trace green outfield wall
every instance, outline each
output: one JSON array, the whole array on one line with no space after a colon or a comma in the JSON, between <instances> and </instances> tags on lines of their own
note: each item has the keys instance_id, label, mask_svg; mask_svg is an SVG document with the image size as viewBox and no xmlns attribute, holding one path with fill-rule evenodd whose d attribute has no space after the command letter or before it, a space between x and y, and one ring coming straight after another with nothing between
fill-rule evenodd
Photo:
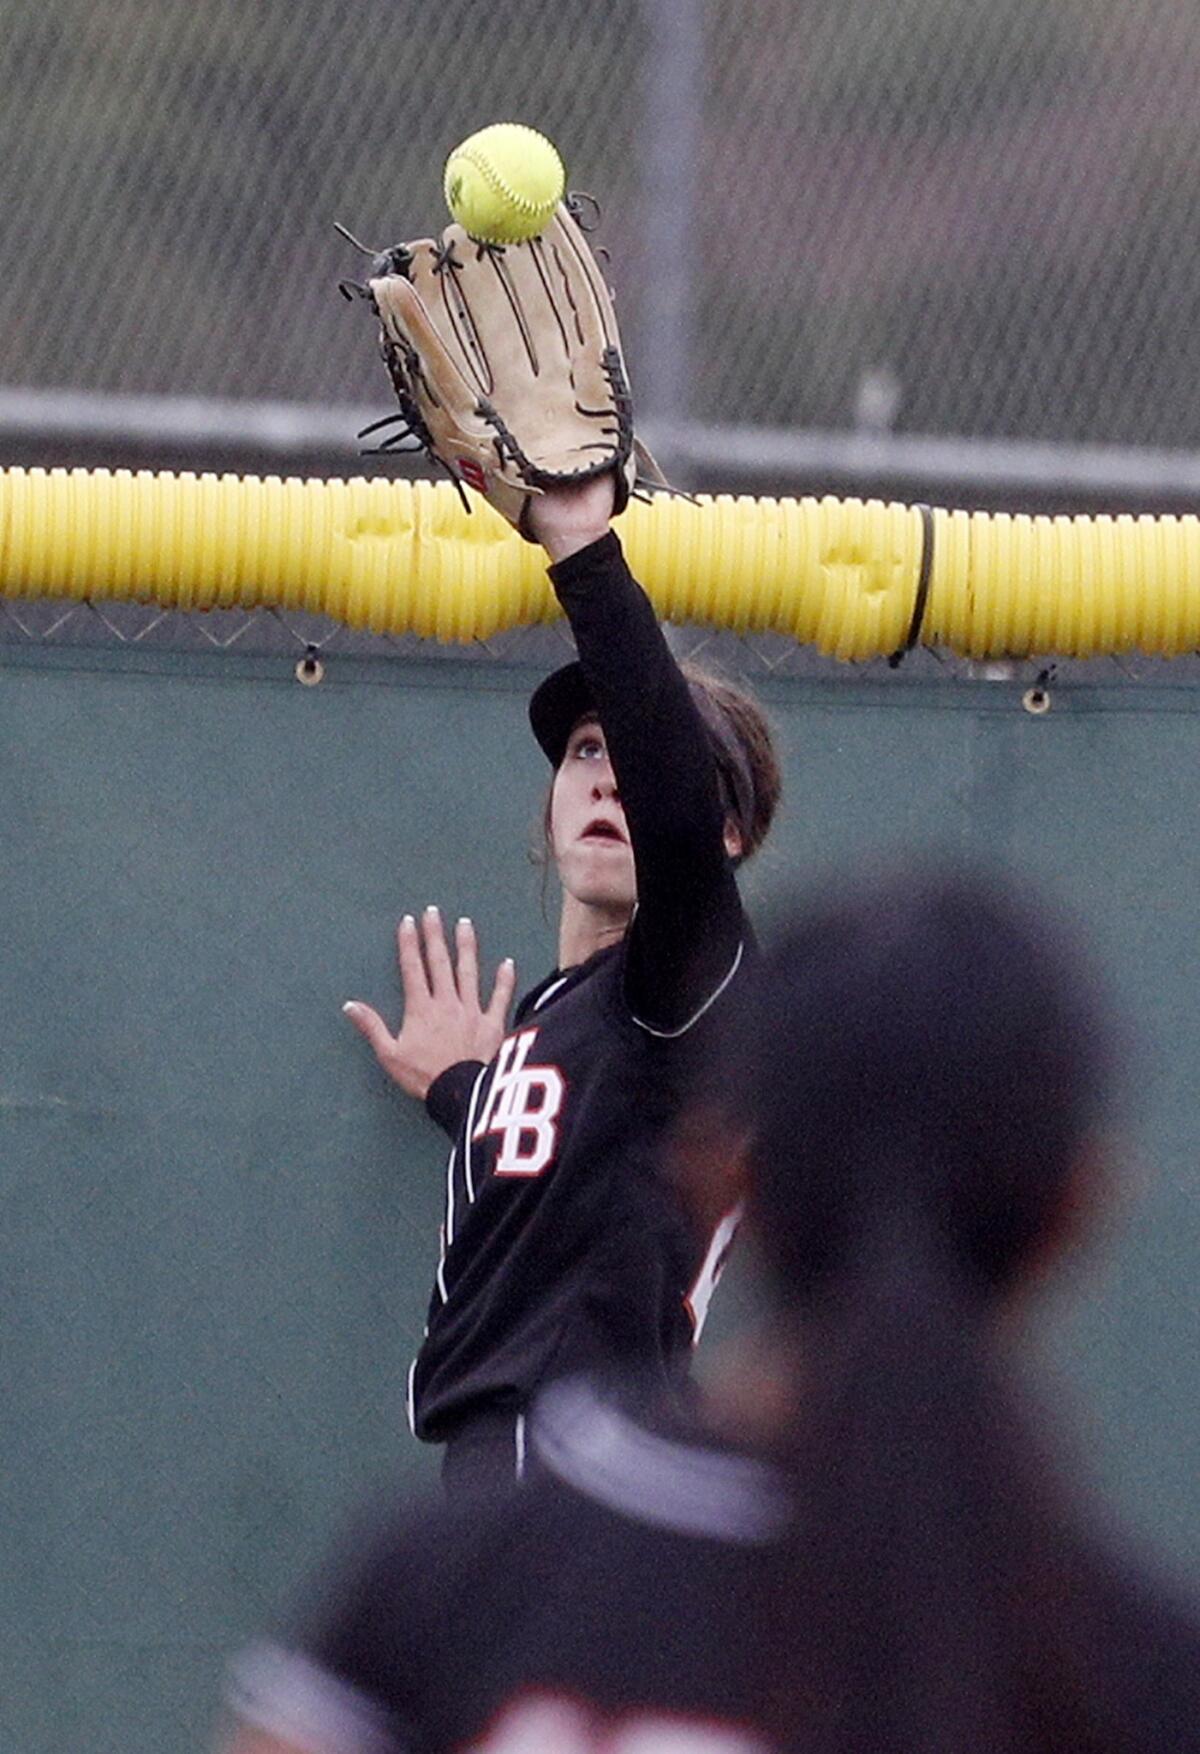
<instances>
[{"instance_id":1,"label":"green outfield wall","mask_svg":"<svg viewBox=\"0 0 1200 1754\"><path fill-rule=\"evenodd\" d=\"M405 1432L402 1392L435 1257L444 1154L436 1129L389 1087L339 1009L353 995L398 1011L391 936L398 913L432 902L477 920L487 962L511 952L527 982L547 968L554 948L529 856L545 775L523 723L531 670L454 660L330 659L324 682L299 687L290 660L16 647L0 653L0 905L5 956L0 1026L0 1366L4 1407L0 1491L0 1746L14 1754L180 1754L209 1744L223 1658L264 1624L361 1496L389 1480L429 1482L432 1466ZM996 861L1079 919L1134 1023L1128 1119L1117 1154L1140 1191L1050 1314L1052 1395L1075 1409L1080 1453L1135 1528L1200 1579L1200 1116L1200 698L1194 686L1062 684L1043 716L1023 709L1020 684L910 679L768 682L764 685L785 751L787 793L780 831L747 886L764 916L793 883L900 849L940 845ZM713 1318L717 1341L751 1297L736 1274Z\"/></svg>"}]
</instances>

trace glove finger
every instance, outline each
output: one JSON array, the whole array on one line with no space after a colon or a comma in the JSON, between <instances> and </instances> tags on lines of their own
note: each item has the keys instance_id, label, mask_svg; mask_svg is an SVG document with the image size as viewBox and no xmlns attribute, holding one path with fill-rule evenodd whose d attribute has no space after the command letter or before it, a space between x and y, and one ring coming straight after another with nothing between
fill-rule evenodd
<instances>
[{"instance_id":1,"label":"glove finger","mask_svg":"<svg viewBox=\"0 0 1200 1754\"><path fill-rule=\"evenodd\" d=\"M599 266L583 232L572 218L566 206L560 203L541 236L540 242L551 257L564 284L564 294L575 319L568 327L572 350L583 349L588 355L601 354L607 346L620 346L618 329L610 295Z\"/></svg>"},{"instance_id":2,"label":"glove finger","mask_svg":"<svg viewBox=\"0 0 1200 1754\"><path fill-rule=\"evenodd\" d=\"M429 244L417 254L411 266L412 279L431 319L449 350L481 394L503 409L535 392L544 406L555 399L563 403L569 369L578 338L568 330L569 292L563 275L555 272L539 251L538 242L490 248L469 237L459 225L445 229L438 245Z\"/></svg>"},{"instance_id":3,"label":"glove finger","mask_svg":"<svg viewBox=\"0 0 1200 1754\"><path fill-rule=\"evenodd\" d=\"M368 282L386 339L394 346L413 348L418 359L407 361L407 373L422 413L428 419L432 407L440 407L455 424L472 433L481 430L475 412L478 396L458 360L447 346L418 291L403 276L389 276Z\"/></svg>"},{"instance_id":4,"label":"glove finger","mask_svg":"<svg viewBox=\"0 0 1200 1754\"><path fill-rule=\"evenodd\" d=\"M497 338L478 317L476 283L478 247L458 224L447 227L437 242L425 240L415 247L409 271L411 282L422 302L428 323L439 337L446 353L455 360L460 370L480 395L490 396L494 391Z\"/></svg>"},{"instance_id":5,"label":"glove finger","mask_svg":"<svg viewBox=\"0 0 1200 1754\"><path fill-rule=\"evenodd\" d=\"M492 384L489 394L498 399L515 390L556 388L570 360L560 326L542 279L534 267L533 243L486 248L473 245L469 268L460 278L460 290L469 303L478 330L487 338L488 363Z\"/></svg>"},{"instance_id":6,"label":"glove finger","mask_svg":"<svg viewBox=\"0 0 1200 1754\"><path fill-rule=\"evenodd\" d=\"M567 332L571 335L577 399L584 408L611 405L615 389L605 370L606 361L618 363L622 388L627 384L616 317L606 283L584 234L561 203L543 236L547 251L566 287L571 317Z\"/></svg>"},{"instance_id":7,"label":"glove finger","mask_svg":"<svg viewBox=\"0 0 1200 1754\"><path fill-rule=\"evenodd\" d=\"M628 403L615 320L602 276L582 234L561 205L541 235L520 244L478 253L470 277L479 327L508 341L495 349L493 403L506 418L529 468L545 477L573 479L613 465L621 466L628 451Z\"/></svg>"},{"instance_id":8,"label":"glove finger","mask_svg":"<svg viewBox=\"0 0 1200 1754\"><path fill-rule=\"evenodd\" d=\"M570 324L570 308L564 283L537 238L520 244L478 251L460 282L460 290L469 303L478 331L486 338L491 380L488 400L504 420L530 466L555 472L575 469L594 461L594 457L573 457L576 447L593 436L576 408L574 358L578 343Z\"/></svg>"},{"instance_id":9,"label":"glove finger","mask_svg":"<svg viewBox=\"0 0 1200 1754\"><path fill-rule=\"evenodd\" d=\"M632 405L613 304L604 277L585 236L563 203L559 205L541 240L554 274L562 280L569 312L567 331L571 346L573 400L578 422L592 425L592 438L582 441L581 450L597 459L607 450L617 478L617 512L623 510L637 473L632 451Z\"/></svg>"}]
</instances>

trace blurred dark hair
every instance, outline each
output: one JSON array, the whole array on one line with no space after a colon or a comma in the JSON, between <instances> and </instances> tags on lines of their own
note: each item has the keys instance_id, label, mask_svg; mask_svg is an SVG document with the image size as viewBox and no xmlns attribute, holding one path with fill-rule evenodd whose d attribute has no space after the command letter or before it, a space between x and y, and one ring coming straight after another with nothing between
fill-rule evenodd
<instances>
[{"instance_id":1,"label":"blurred dark hair","mask_svg":"<svg viewBox=\"0 0 1200 1754\"><path fill-rule=\"evenodd\" d=\"M754 1193L781 1298L805 1304L817 1303L879 1253L920 1246L967 1297L986 1301L1018 1275L1042 1236L1106 1093L1111 1060L1106 1015L1088 976L1048 919L979 874L919 868L885 876L813 905L793 922L762 967L743 1029L744 1085L752 1108Z\"/></svg>"},{"instance_id":2,"label":"blurred dark hair","mask_svg":"<svg viewBox=\"0 0 1200 1754\"><path fill-rule=\"evenodd\" d=\"M763 1684L779 1744L830 1754L975 1754L1110 1746L1099 1733L1105 1648L1089 1616L1088 1561L1032 1426L1002 1370L994 1321L1005 1295L1053 1246L1108 1089L1111 1054L1105 1012L1078 958L1041 913L976 873L912 868L817 901L796 915L766 959L736 1032L734 1088L748 1108L750 1197L760 1248L779 1308L796 1323L798 1410L782 1456L795 1481L796 1523L787 1551L769 1561L762 1591Z\"/></svg>"}]
</instances>

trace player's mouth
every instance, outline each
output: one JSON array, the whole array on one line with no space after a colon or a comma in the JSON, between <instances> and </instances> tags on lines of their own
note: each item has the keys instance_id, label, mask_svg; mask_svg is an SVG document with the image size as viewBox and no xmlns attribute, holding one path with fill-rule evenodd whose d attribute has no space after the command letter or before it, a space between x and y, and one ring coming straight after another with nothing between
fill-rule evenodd
<instances>
[{"instance_id":1,"label":"player's mouth","mask_svg":"<svg viewBox=\"0 0 1200 1754\"><path fill-rule=\"evenodd\" d=\"M580 838L589 842L604 842L615 845L623 846L627 844L625 835L613 822L604 818L596 818L587 824Z\"/></svg>"}]
</instances>

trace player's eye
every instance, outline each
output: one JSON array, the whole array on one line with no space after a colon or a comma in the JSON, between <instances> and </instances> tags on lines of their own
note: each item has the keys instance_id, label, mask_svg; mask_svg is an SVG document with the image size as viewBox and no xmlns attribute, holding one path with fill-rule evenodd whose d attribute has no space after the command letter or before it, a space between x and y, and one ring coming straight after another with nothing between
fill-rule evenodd
<instances>
[{"instance_id":1,"label":"player's eye","mask_svg":"<svg viewBox=\"0 0 1200 1754\"><path fill-rule=\"evenodd\" d=\"M574 759L593 760L603 759L606 753L604 742L600 736L594 733L584 733L573 741L570 753Z\"/></svg>"}]
</instances>

